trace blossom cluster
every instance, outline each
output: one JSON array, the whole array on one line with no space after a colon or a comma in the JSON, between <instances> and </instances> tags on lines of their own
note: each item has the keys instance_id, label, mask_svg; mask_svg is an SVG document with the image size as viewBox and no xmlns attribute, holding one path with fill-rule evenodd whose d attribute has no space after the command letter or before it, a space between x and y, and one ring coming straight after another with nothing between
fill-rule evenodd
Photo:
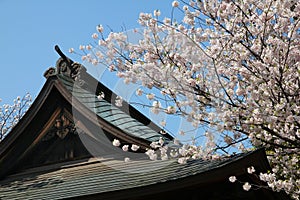
<instances>
[{"instance_id":1,"label":"blossom cluster","mask_svg":"<svg viewBox=\"0 0 300 200\"><path fill-rule=\"evenodd\" d=\"M117 147L121 146L121 144L120 140L116 139L114 139L112 143L114 147L115 146ZM130 149L133 151L137 151L140 147L138 145L132 144ZM126 144L122 146L122 150L124 151L128 151L129 149L129 145Z\"/></svg>"},{"instance_id":2,"label":"blossom cluster","mask_svg":"<svg viewBox=\"0 0 300 200\"><path fill-rule=\"evenodd\" d=\"M296 199L300 196L299 184L300 112L300 15L300 3L292 0L282 1L270 0L256 1L252 0L236 1L220 1L192 0L181 6L177 1L172 2L173 11L178 11L178 15L160 19L163 14L156 10L153 17L151 13L141 13L138 21L143 29L133 31L143 38L136 43L129 42L126 33L119 33L111 32L107 37L103 37L103 27L98 25L97 29L101 37L93 36L98 45L93 48L89 45L79 47L83 52L83 58L93 63L105 63L109 69L117 71L117 75L127 83L136 83L147 89L157 88L165 98L158 99L165 102L161 104L154 94L147 94L139 90L137 94L146 96L148 100L153 102L151 111L155 113L163 111L168 114L179 114L193 124L195 128L206 130L205 136L206 140L205 146L201 147L191 145L183 147L175 152L181 155L179 163L185 163L188 158L194 158L203 157L213 159L219 153L228 153L230 148L238 145L245 151L244 145L246 140L250 141L253 147L265 147L268 154L268 159L272 167L272 172L260 176L273 190L283 190ZM156 154L149 150L150 158L156 159ZM265 178L272 173L273 179ZM245 189L250 189L246 183Z\"/></svg>"},{"instance_id":3,"label":"blossom cluster","mask_svg":"<svg viewBox=\"0 0 300 200\"><path fill-rule=\"evenodd\" d=\"M0 105L0 142L18 122L28 109L30 106L32 102L32 98L30 94L28 93L23 97L22 98L19 96L13 100L13 104L12 105L6 104ZM0 98L0 104L2 100Z\"/></svg>"}]
</instances>

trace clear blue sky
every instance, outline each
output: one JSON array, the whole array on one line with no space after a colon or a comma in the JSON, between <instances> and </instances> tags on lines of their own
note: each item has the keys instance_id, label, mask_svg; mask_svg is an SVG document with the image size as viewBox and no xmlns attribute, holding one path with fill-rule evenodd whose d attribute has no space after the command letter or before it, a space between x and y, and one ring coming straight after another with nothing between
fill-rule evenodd
<instances>
[{"instance_id":1,"label":"clear blue sky","mask_svg":"<svg viewBox=\"0 0 300 200\"><path fill-rule=\"evenodd\" d=\"M115 31L123 31L125 26L127 30L140 27L137 21L140 12L148 12L152 13L156 9L160 10L162 20L165 16L170 17L171 13L173 0L0 0L0 70L0 97L2 101L0 104L7 103L12 104L15 97L25 95L28 91L34 99L40 91L46 80L43 76L44 72L51 66L55 66L57 60L60 56L54 51L54 47L57 43L64 53L73 60L81 62L80 57L74 54L69 54L68 49L72 47L79 52L78 47L82 44L88 44L94 40L90 37L96 30L97 24L102 24L107 31L109 27ZM172 123L166 128L170 132L176 133L180 130L190 130L192 126L183 119L169 116ZM157 124L166 117L165 115L157 116L152 114L144 109L143 112ZM116 85L115 81L114 83L104 83L114 90ZM123 91L129 91L125 86ZM189 134L193 135L193 131Z\"/></svg>"},{"instance_id":2,"label":"clear blue sky","mask_svg":"<svg viewBox=\"0 0 300 200\"><path fill-rule=\"evenodd\" d=\"M45 81L43 74L49 66L55 66L55 62L59 58L58 54L54 51L54 45L58 44L65 53L75 61L80 61L80 57L67 53L70 47L77 49L80 44L86 44L92 41L91 34L95 32L96 25L101 24L106 28L108 26L115 31L122 31L122 27L126 26L127 30L134 28L139 27L137 20L140 12L152 12L156 9L160 9L163 15L169 16L171 12L171 6L172 0L0 0L0 70L0 98L7 103L12 103L12 99L18 96L22 96L28 91L34 98L38 94Z\"/></svg>"},{"instance_id":3,"label":"clear blue sky","mask_svg":"<svg viewBox=\"0 0 300 200\"><path fill-rule=\"evenodd\" d=\"M54 50L54 46L58 44L64 53L69 57L75 61L81 62L79 56L68 53L68 49L72 47L78 51L79 44L87 44L93 41L91 36L96 30L97 24L102 24L107 31L108 27L116 31L123 31L125 26L127 30L140 27L137 21L140 12L148 12L152 13L156 9L161 10L161 19L165 16L170 17L172 8L171 5L174 0L0 0L0 88L0 97L2 101L0 105L4 103L13 103L13 99L18 96L22 96L29 92L35 98L38 94L46 80L43 76L44 72L51 66L54 66L59 56ZM171 118L171 132L175 133L179 130L190 130L190 124L181 119ZM161 120L156 116L149 116L153 119Z\"/></svg>"}]
</instances>

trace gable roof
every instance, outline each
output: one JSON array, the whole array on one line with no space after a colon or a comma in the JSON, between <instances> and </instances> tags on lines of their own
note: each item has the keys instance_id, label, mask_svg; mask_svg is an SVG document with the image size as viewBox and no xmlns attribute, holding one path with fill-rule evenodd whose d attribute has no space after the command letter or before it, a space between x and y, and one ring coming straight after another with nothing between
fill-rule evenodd
<instances>
[{"instance_id":1,"label":"gable roof","mask_svg":"<svg viewBox=\"0 0 300 200\"><path fill-rule=\"evenodd\" d=\"M98 99L96 95L90 91L81 87L77 84L74 84L74 80L69 77L63 75L57 74L59 79L74 97L80 101L84 105L98 116L110 124L119 128L131 136L140 138L144 139L148 141L158 141L160 137L165 137L139 121L133 118L122 110L111 103L104 99ZM169 140L172 137L166 137L165 139Z\"/></svg>"},{"instance_id":2,"label":"gable roof","mask_svg":"<svg viewBox=\"0 0 300 200\"><path fill-rule=\"evenodd\" d=\"M112 97L116 95L110 90L87 73L85 67L80 64L74 62L68 58L56 47L57 50L61 56L58 60L55 68L49 68L44 75L47 80L36 99L23 117L4 139L0 144L0 179L13 171L16 167L24 158L29 156L29 152L36 146L47 133L61 112L65 110L71 114L73 118L73 126L79 130L82 129L89 132L90 136L96 139L105 135L111 137L108 139L118 138L122 143L135 144L139 145L143 149L148 148L150 143L162 137L167 141L171 140L172 136L168 134L163 135L159 133L160 128L154 124L137 110L125 102L121 108L114 106L111 101ZM102 90L105 94L105 99L98 100L97 95ZM94 127L92 131L90 127ZM89 123L89 125L84 124Z\"/></svg>"}]
</instances>

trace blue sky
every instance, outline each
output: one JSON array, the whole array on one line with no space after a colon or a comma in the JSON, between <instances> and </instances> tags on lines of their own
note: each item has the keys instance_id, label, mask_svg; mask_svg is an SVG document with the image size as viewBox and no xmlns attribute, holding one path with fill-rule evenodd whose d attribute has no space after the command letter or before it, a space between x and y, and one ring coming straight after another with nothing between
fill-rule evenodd
<instances>
[{"instance_id":1,"label":"blue sky","mask_svg":"<svg viewBox=\"0 0 300 200\"><path fill-rule=\"evenodd\" d=\"M152 13L156 8L161 11L161 19L165 16L170 17L172 9L171 5L174 0L0 0L0 89L0 97L2 101L0 104L7 103L11 104L16 97L25 95L28 91L34 99L38 94L46 80L43 76L44 72L51 66L54 66L59 56L54 50L54 46L58 44L64 53L73 60L81 62L80 57L76 55L68 53L68 49L72 47L77 51L80 44L88 44L94 40L90 37L96 30L97 24L102 24L106 30L106 34L109 28L115 31L123 31L125 26L127 30L140 27L137 21L140 12L148 12ZM183 119L169 116L171 122L169 132L175 133L181 129L191 130L190 124ZM157 123L166 116L150 116L148 111L148 116ZM110 83L103 83L107 85L115 85ZM194 131L190 133L193 135Z\"/></svg>"},{"instance_id":2,"label":"blue sky","mask_svg":"<svg viewBox=\"0 0 300 200\"><path fill-rule=\"evenodd\" d=\"M72 47L79 52L79 45L83 44L85 45L94 41L91 36L96 30L97 24L102 24L108 34L108 28L118 32L123 31L125 26L127 31L140 26L137 21L141 11L151 13L156 9L161 10L161 18L171 15L173 0L0 0L0 22L1 26L0 30L0 97L2 101L0 105L6 103L12 104L14 99L18 96L23 96L28 92L32 95L33 99L37 96L46 80L43 76L44 72L51 66L54 66L59 56L54 50L54 46L58 44L64 53L74 61L81 62L81 58L77 55L68 53L68 49ZM178 127L184 127L184 120L172 118L172 128L171 132L177 132ZM159 116L152 116L150 111L143 110L143 112L157 124L166 117L165 115ZM114 90L120 81L115 80L103 84ZM132 88L122 88L118 87L119 91L132 91ZM91 66L86 65L89 71ZM120 94L127 96L132 94Z\"/></svg>"},{"instance_id":3,"label":"blue sky","mask_svg":"<svg viewBox=\"0 0 300 200\"><path fill-rule=\"evenodd\" d=\"M79 52L79 45L94 42L91 36L96 30L96 26L101 23L106 30L105 33L110 29L117 32L131 29L140 27L137 21L140 12L148 12L152 13L156 8L161 11L161 19L165 16L171 17L172 5L173 0L0 0L0 22L1 26L0 30L0 97L2 101L0 104L7 103L12 104L14 99L18 96L22 96L29 92L34 99L40 91L46 80L43 76L44 72L51 66L54 66L59 56L54 50L54 46L58 44L64 53L74 61L81 62L81 58L77 55L68 53L68 49L72 47ZM179 127L190 130L190 125L187 125L184 119L180 119L175 117L171 117L172 123L167 130L174 133L178 132ZM118 86L117 91L129 91L126 87L120 89L118 82L114 79L105 78L111 82L103 83L114 90ZM151 112L140 107L141 111L158 124L166 115L156 116L151 115ZM86 66L89 70L90 66Z\"/></svg>"},{"instance_id":4,"label":"blue sky","mask_svg":"<svg viewBox=\"0 0 300 200\"><path fill-rule=\"evenodd\" d=\"M92 41L91 35L95 32L96 25L101 24L107 29L108 26L115 31L121 31L124 25L128 31L133 28L139 27L137 20L140 12L152 12L156 9L160 9L163 15L169 16L171 12L171 6L172 0L71 0L0 0L0 22L1 26L0 31L0 98L6 103L11 103L14 98L18 96L23 96L27 91L35 98L46 81L42 74L51 66L55 66L55 62L59 58L58 54L54 51L54 47L57 43L63 51L72 59L76 61L80 61L80 57L67 53L70 47L78 48L80 44L86 44Z\"/></svg>"}]
</instances>

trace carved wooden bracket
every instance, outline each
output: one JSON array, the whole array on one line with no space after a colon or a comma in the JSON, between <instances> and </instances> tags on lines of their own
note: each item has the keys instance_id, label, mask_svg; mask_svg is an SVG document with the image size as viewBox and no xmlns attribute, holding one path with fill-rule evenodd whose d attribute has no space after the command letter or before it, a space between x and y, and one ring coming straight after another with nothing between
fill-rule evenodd
<instances>
[{"instance_id":1,"label":"carved wooden bracket","mask_svg":"<svg viewBox=\"0 0 300 200\"><path fill-rule=\"evenodd\" d=\"M61 139L65 138L66 135L70 133L74 134L76 130L74 123L70 120L64 115L62 115L57 119L56 120L54 126L56 129L56 133Z\"/></svg>"},{"instance_id":2,"label":"carved wooden bracket","mask_svg":"<svg viewBox=\"0 0 300 200\"><path fill-rule=\"evenodd\" d=\"M42 141L46 141L51 139L57 135L60 139L64 139L68 134L77 134L74 122L69 118L68 118L66 114L62 113L55 119L55 121L52 127L48 132L42 139Z\"/></svg>"}]
</instances>

